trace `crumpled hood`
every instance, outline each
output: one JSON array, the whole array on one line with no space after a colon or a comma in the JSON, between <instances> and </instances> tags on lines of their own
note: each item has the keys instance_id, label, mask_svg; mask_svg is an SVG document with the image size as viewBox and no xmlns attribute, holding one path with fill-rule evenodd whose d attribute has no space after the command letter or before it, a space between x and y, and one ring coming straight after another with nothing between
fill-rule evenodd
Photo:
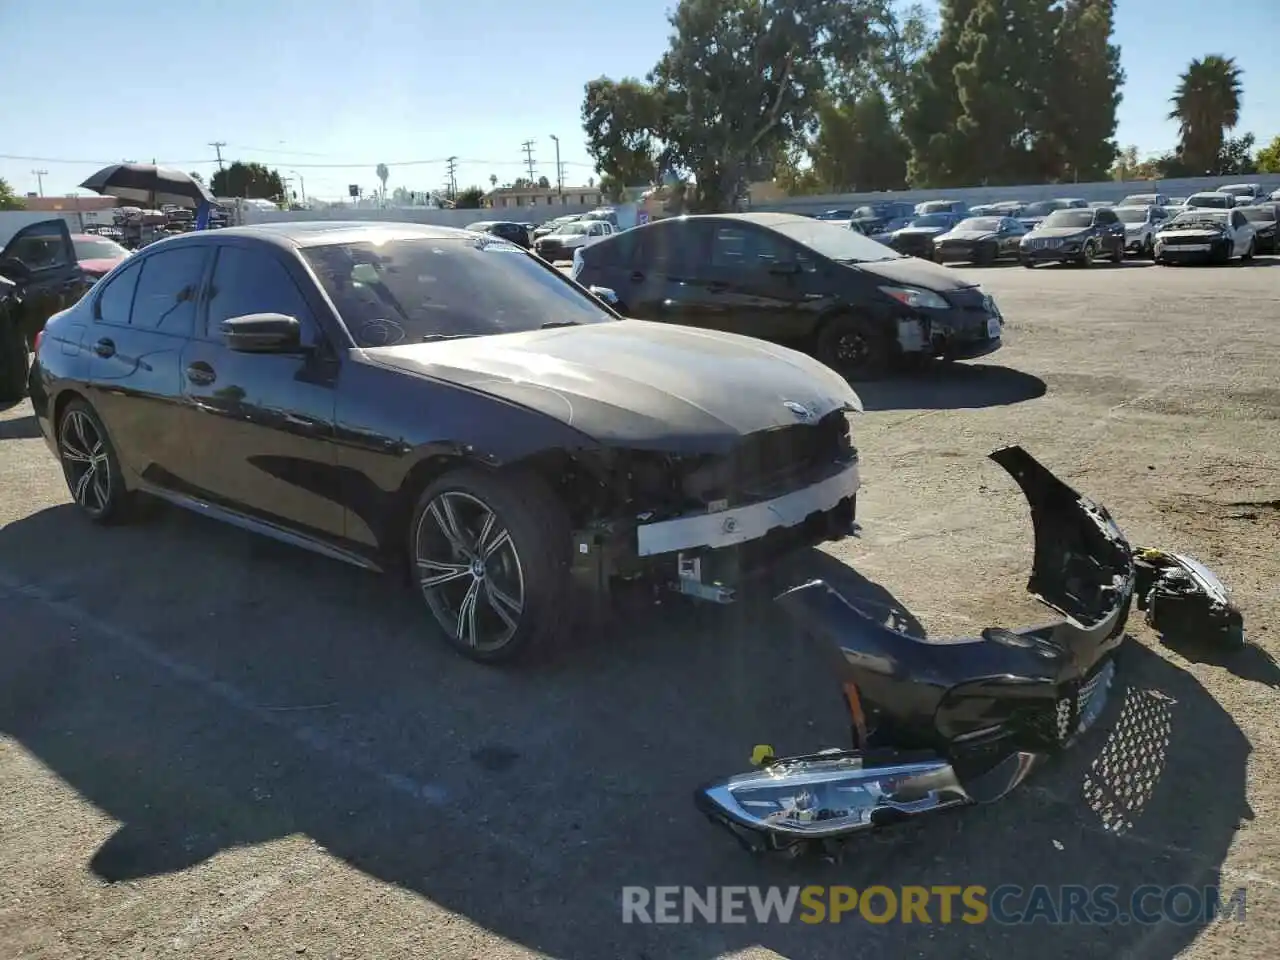
<instances>
[{"instance_id":1,"label":"crumpled hood","mask_svg":"<svg viewBox=\"0 0 1280 960\"><path fill-rule=\"evenodd\" d=\"M715 453L727 451L745 434L804 422L791 407L801 404L814 420L836 409L862 410L860 400L846 381L831 369L804 354L749 337L667 324L628 319L583 326L366 349L361 355L371 363L477 390L547 414L605 445L672 452Z\"/></svg>"},{"instance_id":2,"label":"crumpled hood","mask_svg":"<svg viewBox=\"0 0 1280 960\"><path fill-rule=\"evenodd\" d=\"M977 285L965 279L957 272L923 259L911 257L901 257L894 259L859 263L854 265L857 270L877 276L895 284L920 287L937 292L946 292L973 288Z\"/></svg>"}]
</instances>

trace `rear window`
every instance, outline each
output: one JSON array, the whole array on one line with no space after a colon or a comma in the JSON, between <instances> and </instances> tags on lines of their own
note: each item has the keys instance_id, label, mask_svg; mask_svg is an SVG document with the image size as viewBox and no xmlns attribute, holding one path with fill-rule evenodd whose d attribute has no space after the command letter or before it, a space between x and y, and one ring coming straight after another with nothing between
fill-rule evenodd
<instances>
[{"instance_id":1,"label":"rear window","mask_svg":"<svg viewBox=\"0 0 1280 960\"><path fill-rule=\"evenodd\" d=\"M1198 194L1189 198L1186 205L1190 207L1200 207L1207 208L1226 209L1230 207L1232 202L1230 197L1226 195L1204 194Z\"/></svg>"},{"instance_id":2,"label":"rear window","mask_svg":"<svg viewBox=\"0 0 1280 960\"><path fill-rule=\"evenodd\" d=\"M1240 210L1240 212L1249 222L1258 222L1275 221L1277 218L1277 212L1275 207L1248 207Z\"/></svg>"},{"instance_id":3,"label":"rear window","mask_svg":"<svg viewBox=\"0 0 1280 960\"><path fill-rule=\"evenodd\" d=\"M1001 218L997 216L990 216L988 217L976 217L967 219L962 221L956 225L955 230L960 231L998 231L1001 226Z\"/></svg>"},{"instance_id":4,"label":"rear window","mask_svg":"<svg viewBox=\"0 0 1280 960\"><path fill-rule=\"evenodd\" d=\"M1137 207L1123 208L1116 209L1115 213L1119 220L1124 223L1146 223L1150 216L1148 208L1142 207Z\"/></svg>"},{"instance_id":5,"label":"rear window","mask_svg":"<svg viewBox=\"0 0 1280 960\"><path fill-rule=\"evenodd\" d=\"M1092 225L1094 218L1094 210L1057 210L1050 214L1044 221L1043 226L1047 228L1086 228Z\"/></svg>"}]
</instances>

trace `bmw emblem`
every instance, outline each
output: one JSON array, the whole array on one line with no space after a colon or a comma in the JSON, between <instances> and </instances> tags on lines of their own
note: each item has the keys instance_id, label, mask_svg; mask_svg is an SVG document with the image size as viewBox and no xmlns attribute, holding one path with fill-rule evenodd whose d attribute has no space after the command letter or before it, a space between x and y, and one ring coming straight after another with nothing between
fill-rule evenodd
<instances>
[{"instance_id":1,"label":"bmw emblem","mask_svg":"<svg viewBox=\"0 0 1280 960\"><path fill-rule=\"evenodd\" d=\"M794 414L797 419L803 422L813 419L813 413L803 405L793 401L784 401L784 405L788 410Z\"/></svg>"}]
</instances>

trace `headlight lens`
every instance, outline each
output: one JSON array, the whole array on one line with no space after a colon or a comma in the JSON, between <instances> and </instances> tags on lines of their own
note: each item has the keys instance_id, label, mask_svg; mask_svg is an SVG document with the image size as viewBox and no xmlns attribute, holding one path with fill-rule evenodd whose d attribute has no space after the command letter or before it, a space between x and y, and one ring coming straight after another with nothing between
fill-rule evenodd
<instances>
[{"instance_id":1,"label":"headlight lens","mask_svg":"<svg viewBox=\"0 0 1280 960\"><path fill-rule=\"evenodd\" d=\"M880 291L904 305L913 308L938 309L949 309L950 305L943 297L934 292L918 288L889 286L880 286Z\"/></svg>"}]
</instances>

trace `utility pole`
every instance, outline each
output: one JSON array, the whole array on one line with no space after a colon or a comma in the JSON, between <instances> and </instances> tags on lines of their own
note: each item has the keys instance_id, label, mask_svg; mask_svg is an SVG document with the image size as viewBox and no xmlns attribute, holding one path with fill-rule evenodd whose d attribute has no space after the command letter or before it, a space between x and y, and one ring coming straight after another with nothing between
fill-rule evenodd
<instances>
[{"instance_id":1,"label":"utility pole","mask_svg":"<svg viewBox=\"0 0 1280 960\"><path fill-rule=\"evenodd\" d=\"M305 183L302 175L296 170L289 170L290 173L297 177L301 196L301 199L304 206L306 205Z\"/></svg>"},{"instance_id":2,"label":"utility pole","mask_svg":"<svg viewBox=\"0 0 1280 960\"><path fill-rule=\"evenodd\" d=\"M456 171L457 165L457 156L450 156L447 161L448 166L447 173L447 184L448 196L451 200L456 199L457 191Z\"/></svg>"},{"instance_id":3,"label":"utility pole","mask_svg":"<svg viewBox=\"0 0 1280 960\"><path fill-rule=\"evenodd\" d=\"M48 174L49 171L42 169L34 169L30 172L37 178L38 186L38 193L40 197L43 197L43 176Z\"/></svg>"},{"instance_id":4,"label":"utility pole","mask_svg":"<svg viewBox=\"0 0 1280 960\"><path fill-rule=\"evenodd\" d=\"M563 168L560 158L560 138L553 134L549 136L555 142L556 158L556 182L558 195L563 198Z\"/></svg>"},{"instance_id":5,"label":"utility pole","mask_svg":"<svg viewBox=\"0 0 1280 960\"><path fill-rule=\"evenodd\" d=\"M529 177L531 183L535 182L535 165L533 157L533 146L535 141L531 139L524 142L522 146L525 154Z\"/></svg>"},{"instance_id":6,"label":"utility pole","mask_svg":"<svg viewBox=\"0 0 1280 960\"><path fill-rule=\"evenodd\" d=\"M217 161L219 166L219 170L223 170L223 160L221 152L222 147L227 146L226 142L220 141L216 141L207 144L215 149L217 157Z\"/></svg>"}]
</instances>

